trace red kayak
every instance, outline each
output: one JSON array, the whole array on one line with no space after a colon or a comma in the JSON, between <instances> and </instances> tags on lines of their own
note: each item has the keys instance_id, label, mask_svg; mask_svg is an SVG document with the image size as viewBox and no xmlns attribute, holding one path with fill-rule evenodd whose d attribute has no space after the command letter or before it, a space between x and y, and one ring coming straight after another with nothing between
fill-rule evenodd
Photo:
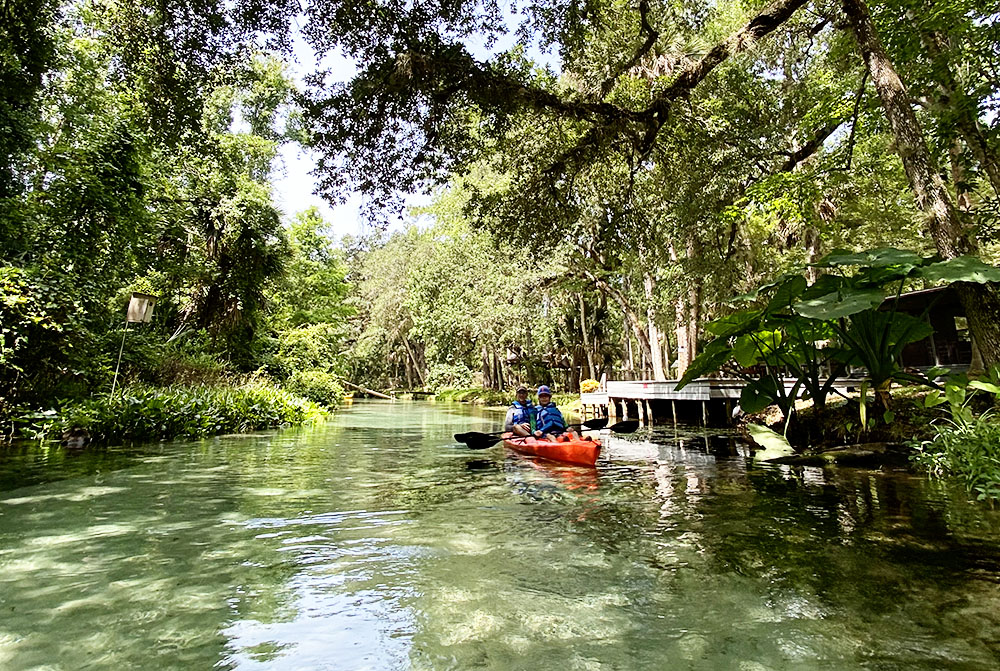
<instances>
[{"instance_id":1,"label":"red kayak","mask_svg":"<svg viewBox=\"0 0 1000 671\"><path fill-rule=\"evenodd\" d=\"M503 437L504 445L516 451L541 457L546 459L587 466L594 466L601 450L601 441L585 437L581 437L574 433L564 434L558 438L558 442L553 442L546 438L540 439L533 437L518 437L511 433L504 433Z\"/></svg>"}]
</instances>

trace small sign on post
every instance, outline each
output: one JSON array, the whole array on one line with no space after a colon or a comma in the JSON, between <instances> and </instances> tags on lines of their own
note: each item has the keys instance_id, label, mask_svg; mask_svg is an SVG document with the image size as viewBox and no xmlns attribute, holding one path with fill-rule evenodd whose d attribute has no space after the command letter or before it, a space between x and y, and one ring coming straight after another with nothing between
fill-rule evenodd
<instances>
[{"instance_id":1,"label":"small sign on post","mask_svg":"<svg viewBox=\"0 0 1000 671\"><path fill-rule=\"evenodd\" d=\"M127 321L131 323L149 323L152 319L154 307L157 300L156 296L135 292L133 292L128 306L127 317Z\"/></svg>"},{"instance_id":2,"label":"small sign on post","mask_svg":"<svg viewBox=\"0 0 1000 671\"><path fill-rule=\"evenodd\" d=\"M149 323L152 319L154 307L158 297L133 291L128 305L124 331L117 364L116 367L111 390L111 395L113 395L115 390L122 356L129 323Z\"/></svg>"}]
</instances>

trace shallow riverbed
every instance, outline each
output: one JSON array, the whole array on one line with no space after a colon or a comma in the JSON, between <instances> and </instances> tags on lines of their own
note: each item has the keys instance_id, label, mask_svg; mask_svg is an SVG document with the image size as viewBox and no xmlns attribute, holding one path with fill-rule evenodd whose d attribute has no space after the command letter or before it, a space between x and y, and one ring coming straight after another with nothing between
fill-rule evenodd
<instances>
[{"instance_id":1,"label":"shallow riverbed","mask_svg":"<svg viewBox=\"0 0 1000 671\"><path fill-rule=\"evenodd\" d=\"M493 430L500 418L458 405L357 403L326 425L251 436L86 451L80 454L32 446L0 449L0 668L5 669L599 669L997 669L1000 656L1000 512L966 501L963 491L905 473L758 466L733 438L670 430L611 440L596 471L520 458L501 447L472 452L450 438L455 431Z\"/></svg>"}]
</instances>

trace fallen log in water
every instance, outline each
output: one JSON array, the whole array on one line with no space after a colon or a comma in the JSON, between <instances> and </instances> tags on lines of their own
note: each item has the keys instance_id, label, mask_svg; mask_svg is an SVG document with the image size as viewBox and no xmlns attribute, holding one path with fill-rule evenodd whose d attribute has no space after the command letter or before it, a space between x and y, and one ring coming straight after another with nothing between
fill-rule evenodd
<instances>
[{"instance_id":1,"label":"fallen log in water","mask_svg":"<svg viewBox=\"0 0 1000 671\"><path fill-rule=\"evenodd\" d=\"M354 384L345 380L341 380L342 383L350 387L358 390L362 392L376 397L381 398L392 400L393 397L389 395L383 393L368 389L362 386Z\"/></svg>"}]
</instances>

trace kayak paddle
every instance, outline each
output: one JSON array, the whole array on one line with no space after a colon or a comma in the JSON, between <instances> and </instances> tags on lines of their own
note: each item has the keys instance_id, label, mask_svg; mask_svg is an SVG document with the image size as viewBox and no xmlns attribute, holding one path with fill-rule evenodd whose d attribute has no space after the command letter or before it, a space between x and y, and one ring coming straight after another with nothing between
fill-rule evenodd
<instances>
[{"instance_id":1,"label":"kayak paddle","mask_svg":"<svg viewBox=\"0 0 1000 671\"><path fill-rule=\"evenodd\" d=\"M493 433L468 432L464 433L454 434L454 438L459 442L466 443L469 439L482 440L487 437L495 437L499 438L503 432ZM577 427L581 427L588 430L599 430L605 428L608 422L607 418L596 418L582 423L571 424L566 427L567 429Z\"/></svg>"},{"instance_id":2,"label":"kayak paddle","mask_svg":"<svg viewBox=\"0 0 1000 671\"><path fill-rule=\"evenodd\" d=\"M478 432L467 432L453 435L456 441L465 444L471 449L487 449L503 439L501 434L490 434ZM633 433L639 428L639 420L627 420L611 425L607 430L617 433ZM607 425L607 419L597 419L579 424L569 426L580 426L587 429L601 429Z\"/></svg>"}]
</instances>

